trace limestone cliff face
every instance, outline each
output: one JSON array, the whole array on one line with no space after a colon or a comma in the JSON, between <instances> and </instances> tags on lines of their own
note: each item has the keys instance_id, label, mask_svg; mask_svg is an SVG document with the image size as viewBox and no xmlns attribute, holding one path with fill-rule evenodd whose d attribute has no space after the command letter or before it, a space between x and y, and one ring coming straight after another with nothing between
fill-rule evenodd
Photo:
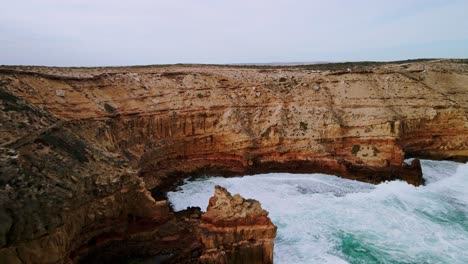
<instances>
[{"instance_id":1,"label":"limestone cliff face","mask_svg":"<svg viewBox=\"0 0 468 264\"><path fill-rule=\"evenodd\" d=\"M151 254L165 254L164 248L171 252L197 248L191 237L181 236L181 230L191 230L190 225L182 225L164 200L164 192L178 180L188 175L203 174L235 175L271 171L308 172L324 172L370 182L378 182L389 179L403 179L416 185L421 183L421 172L417 161L412 165L403 165L404 156L468 160L468 64L450 61L434 61L401 65L392 64L344 71L318 71L309 67L252 67L184 66L110 68L88 68L0 67L0 262L15 263L59 263L78 260L98 248L119 251L136 247ZM126 248L118 248L114 241L128 241ZM157 247L145 248L149 240Z\"/></svg>"},{"instance_id":2,"label":"limestone cliff face","mask_svg":"<svg viewBox=\"0 0 468 264\"><path fill-rule=\"evenodd\" d=\"M464 159L467 155L467 117L466 65L446 62L430 62L405 65L380 66L357 72L320 72L299 68L276 68L182 67L172 66L166 67L99 69L57 69L39 68L15 70L3 75L9 91L63 120L78 134L114 153L123 153L141 169L141 175L150 189L159 186L176 174L208 172L228 174L240 174L280 170L307 172L326 172L373 182L396 178L404 178L418 185L418 174L415 169L401 166L405 155Z\"/></svg>"},{"instance_id":3,"label":"limestone cliff face","mask_svg":"<svg viewBox=\"0 0 468 264\"><path fill-rule=\"evenodd\" d=\"M221 264L234 263L273 263L273 253L274 239L276 236L276 227L268 217L268 212L262 209L260 203L255 200L246 200L237 194L233 196L224 188L220 186L215 186L215 194L211 198L206 212L201 217L201 222L198 228L198 235L204 247L203 253L200 258L200 263L217 263Z\"/></svg>"}]
</instances>

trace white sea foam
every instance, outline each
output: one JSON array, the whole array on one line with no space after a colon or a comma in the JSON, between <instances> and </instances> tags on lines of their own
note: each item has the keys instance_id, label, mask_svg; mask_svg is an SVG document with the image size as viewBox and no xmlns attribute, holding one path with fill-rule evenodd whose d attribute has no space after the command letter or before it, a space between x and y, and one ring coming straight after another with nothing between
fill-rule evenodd
<instances>
[{"instance_id":1,"label":"white sea foam","mask_svg":"<svg viewBox=\"0 0 468 264\"><path fill-rule=\"evenodd\" d=\"M468 164L440 161L422 161L423 171L427 186L415 187L400 181L390 182L374 185L343 179L334 176L319 174L294 174L280 173L230 178L214 177L188 181L182 186L180 191L168 193L168 197L175 210L180 210L190 206L198 206L205 210L215 184L223 185L232 193L240 193L243 197L258 199L269 213L273 221L278 227L278 235L275 242L275 263L468 263Z\"/></svg>"}]
</instances>

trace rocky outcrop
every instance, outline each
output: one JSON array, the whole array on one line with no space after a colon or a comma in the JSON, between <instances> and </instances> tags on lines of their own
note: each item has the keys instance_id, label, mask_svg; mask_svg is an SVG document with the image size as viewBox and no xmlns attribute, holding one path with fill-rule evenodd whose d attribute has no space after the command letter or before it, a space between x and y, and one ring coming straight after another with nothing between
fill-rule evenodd
<instances>
[{"instance_id":1,"label":"rocky outcrop","mask_svg":"<svg viewBox=\"0 0 468 264\"><path fill-rule=\"evenodd\" d=\"M189 241L194 241L194 232L179 222L170 210L167 200L155 201L142 179L123 157L111 153L89 142L62 123L59 119L39 108L17 97L0 87L2 136L5 140L1 142L0 153L0 263L72 263L97 254L96 260L109 259L117 256L173 253L184 250Z\"/></svg>"},{"instance_id":2,"label":"rocky outcrop","mask_svg":"<svg viewBox=\"0 0 468 264\"><path fill-rule=\"evenodd\" d=\"M323 172L374 183L400 178L416 185L421 184L421 171L417 161L410 165L403 164L404 157L426 157L466 161L468 156L468 65L462 61L439 61L404 64L391 64L356 68L346 65L350 70L321 70L319 66L282 67L168 66L162 67L92 68L0 67L0 263L57 263L105 261L117 256L148 255L180 255L178 262L188 262L200 256L203 246L198 242L195 223L201 220L171 212L164 193L179 180L189 175L206 174L236 175L278 171L293 172ZM220 234L213 232L211 237L214 241Z\"/></svg>"},{"instance_id":3,"label":"rocky outcrop","mask_svg":"<svg viewBox=\"0 0 468 264\"><path fill-rule=\"evenodd\" d=\"M262 209L260 203L255 200L246 200L238 194L233 196L224 188L219 186L215 186L215 194L210 199L207 211L201 217L201 222L198 229L198 235L204 247L204 250L200 258L200 263L273 263L273 253L274 239L276 235L276 227L268 217L268 212Z\"/></svg>"}]
</instances>

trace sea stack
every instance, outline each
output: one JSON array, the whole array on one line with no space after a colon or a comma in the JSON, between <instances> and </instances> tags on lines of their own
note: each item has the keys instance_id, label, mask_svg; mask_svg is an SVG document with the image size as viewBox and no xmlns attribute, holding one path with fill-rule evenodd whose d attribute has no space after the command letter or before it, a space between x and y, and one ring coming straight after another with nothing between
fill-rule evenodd
<instances>
[{"instance_id":1,"label":"sea stack","mask_svg":"<svg viewBox=\"0 0 468 264\"><path fill-rule=\"evenodd\" d=\"M200 263L273 263L273 250L277 227L273 224L268 216L268 212L262 209L260 202L250 199L245 199L238 194L232 196L225 188L216 185L214 196L210 198L206 213L202 215L198 231L198 235L204 247L204 251L200 258Z\"/></svg>"}]
</instances>

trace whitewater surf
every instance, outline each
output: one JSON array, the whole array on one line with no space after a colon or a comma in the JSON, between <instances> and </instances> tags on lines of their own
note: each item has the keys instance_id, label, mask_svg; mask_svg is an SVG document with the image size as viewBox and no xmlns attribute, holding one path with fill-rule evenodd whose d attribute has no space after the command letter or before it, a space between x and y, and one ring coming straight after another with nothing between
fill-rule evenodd
<instances>
[{"instance_id":1,"label":"whitewater surf","mask_svg":"<svg viewBox=\"0 0 468 264\"><path fill-rule=\"evenodd\" d=\"M468 164L445 161L436 161L422 160L422 167L426 185L415 187L404 182L396 181L373 185L322 174L299 174L277 173L232 178L208 177L185 182L177 192L168 192L168 197L175 210L182 210L189 206L199 206L204 210L216 184L224 186L232 193L238 193L247 198L253 198L261 201L263 208L270 212L271 219L278 227L278 234L275 243L274 255L275 263L468 263Z\"/></svg>"}]
</instances>

